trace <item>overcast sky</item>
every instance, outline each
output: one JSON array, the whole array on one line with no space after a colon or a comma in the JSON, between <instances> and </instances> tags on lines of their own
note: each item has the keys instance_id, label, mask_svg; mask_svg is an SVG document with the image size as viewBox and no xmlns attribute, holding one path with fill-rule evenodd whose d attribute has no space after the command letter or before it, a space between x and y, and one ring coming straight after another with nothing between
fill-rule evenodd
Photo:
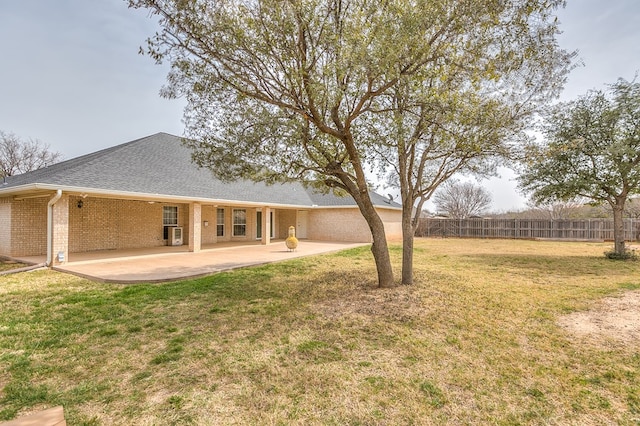
<instances>
[{"instance_id":1,"label":"overcast sky","mask_svg":"<svg viewBox=\"0 0 640 426\"><path fill-rule=\"evenodd\" d=\"M128 9L125 0L0 0L0 130L47 143L67 159L159 132L183 135L182 114L185 101L161 99L158 93L165 81L168 67L156 65L150 58L138 54L138 49L157 29L156 22L143 11ZM564 32L559 38L562 48L578 51L584 66L573 71L561 100L571 100L594 88L601 89L620 78L631 80L640 68L640 0L568 0L567 8L558 14ZM524 207L524 198L516 192L512 173L504 169L502 178L481 182L493 193L493 210L502 211Z\"/></svg>"}]
</instances>

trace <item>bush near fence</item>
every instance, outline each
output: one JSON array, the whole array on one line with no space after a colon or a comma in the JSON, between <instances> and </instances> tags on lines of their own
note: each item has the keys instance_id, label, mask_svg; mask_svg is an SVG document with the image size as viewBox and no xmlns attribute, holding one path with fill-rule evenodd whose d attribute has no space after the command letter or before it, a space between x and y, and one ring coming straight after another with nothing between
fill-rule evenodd
<instances>
[{"instance_id":1,"label":"bush near fence","mask_svg":"<svg viewBox=\"0 0 640 426\"><path fill-rule=\"evenodd\" d=\"M474 238L537 239L572 240L603 241L613 240L613 219L587 219L555 220L525 219L490 219L480 218L460 219L422 218L415 235L421 237L451 237ZM630 241L640 240L640 219L624 219L625 240Z\"/></svg>"}]
</instances>

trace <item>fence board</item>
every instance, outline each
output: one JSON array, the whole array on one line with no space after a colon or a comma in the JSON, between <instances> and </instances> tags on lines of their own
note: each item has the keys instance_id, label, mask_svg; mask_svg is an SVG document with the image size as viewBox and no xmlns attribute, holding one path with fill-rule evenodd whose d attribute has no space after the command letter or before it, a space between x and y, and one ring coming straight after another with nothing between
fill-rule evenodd
<instances>
[{"instance_id":1,"label":"fence board","mask_svg":"<svg viewBox=\"0 0 640 426\"><path fill-rule=\"evenodd\" d=\"M445 237L485 238L539 239L582 240L613 240L613 219L581 219L559 220L524 219L486 219L480 218L458 219L422 218L415 235L423 238L436 236ZM625 240L629 241L640 240L640 219L624 219Z\"/></svg>"}]
</instances>

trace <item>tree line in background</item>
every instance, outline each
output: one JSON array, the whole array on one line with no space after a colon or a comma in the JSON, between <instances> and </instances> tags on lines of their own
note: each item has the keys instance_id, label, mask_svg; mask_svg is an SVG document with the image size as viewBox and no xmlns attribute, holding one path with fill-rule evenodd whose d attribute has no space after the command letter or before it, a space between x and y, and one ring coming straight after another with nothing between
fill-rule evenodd
<instances>
[{"instance_id":1,"label":"tree line in background","mask_svg":"<svg viewBox=\"0 0 640 426\"><path fill-rule=\"evenodd\" d=\"M469 182L461 183L454 181L449 181L433 196L433 203L436 209L432 212L427 210L423 211L423 216L430 216L445 217L455 219L464 219L477 217L513 219L534 219L557 220L601 218L613 219L613 212L609 205L592 203L588 198L583 198L566 201L542 202L529 201L526 208L511 211L499 212L491 211L491 193L480 185ZM640 219L640 196L627 199L623 214L625 218Z\"/></svg>"},{"instance_id":2,"label":"tree line in background","mask_svg":"<svg viewBox=\"0 0 640 426\"><path fill-rule=\"evenodd\" d=\"M61 159L61 154L55 151L51 151L49 145L38 140L29 139L25 140L12 133L8 133L0 130L0 178L6 177L31 171L53 164Z\"/></svg>"},{"instance_id":3,"label":"tree line in background","mask_svg":"<svg viewBox=\"0 0 640 426\"><path fill-rule=\"evenodd\" d=\"M541 219L556 220L579 219L589 219L602 218L613 219L613 214L612 210L607 204L594 204L585 199L577 201L546 203L535 204L534 202L528 203L528 208L519 211L490 214L494 218L520 218ZM626 202L623 217L630 218L636 219L640 218L640 198L631 198Z\"/></svg>"}]
</instances>

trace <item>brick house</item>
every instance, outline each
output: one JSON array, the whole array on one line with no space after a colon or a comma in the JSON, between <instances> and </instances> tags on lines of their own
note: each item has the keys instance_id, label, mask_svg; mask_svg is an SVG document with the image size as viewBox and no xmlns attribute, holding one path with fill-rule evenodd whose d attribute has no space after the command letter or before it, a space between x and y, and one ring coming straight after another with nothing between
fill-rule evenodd
<instances>
[{"instance_id":1,"label":"brick house","mask_svg":"<svg viewBox=\"0 0 640 426\"><path fill-rule=\"evenodd\" d=\"M299 184L268 185L245 181L224 183L214 178L208 170L199 168L192 163L189 149L183 146L179 137L160 133L9 178L0 183L0 255L10 257L46 255L48 266L69 261L69 254L106 250L120 250L184 244L194 252L223 241L270 243L272 239L286 239L289 226L294 225L299 239L353 242L370 242L371 234L352 198L318 193ZM399 237L401 232L401 206L373 192L372 197L390 238Z\"/></svg>"}]
</instances>

